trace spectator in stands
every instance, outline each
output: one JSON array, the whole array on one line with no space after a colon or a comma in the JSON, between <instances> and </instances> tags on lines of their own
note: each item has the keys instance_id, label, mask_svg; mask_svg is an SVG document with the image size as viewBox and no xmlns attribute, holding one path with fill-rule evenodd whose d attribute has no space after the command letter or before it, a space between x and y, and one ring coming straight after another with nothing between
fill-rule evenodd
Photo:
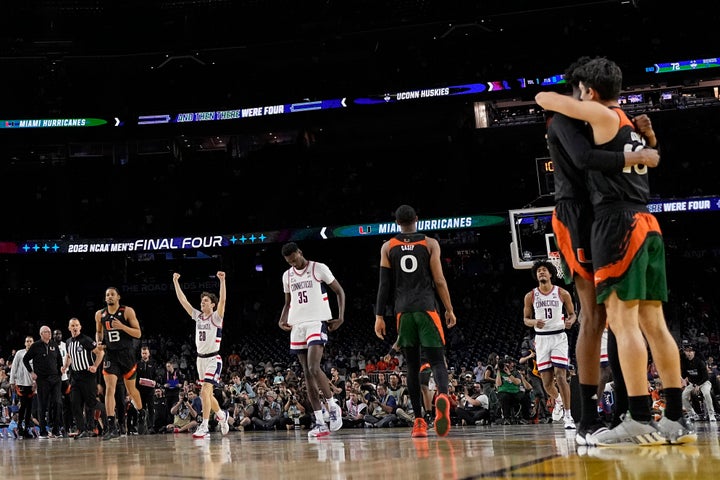
<instances>
[{"instance_id":1,"label":"spectator in stands","mask_svg":"<svg viewBox=\"0 0 720 480\"><path fill-rule=\"evenodd\" d=\"M499 402L497 394L496 379L498 369L499 355L492 351L488 356L484 376L484 380L480 383L483 387L483 392L488 396L491 413L499 415Z\"/></svg>"},{"instance_id":2,"label":"spectator in stands","mask_svg":"<svg viewBox=\"0 0 720 480\"><path fill-rule=\"evenodd\" d=\"M11 392L10 386L9 375L9 371L11 367L6 370L5 368L0 368L0 388L5 389L7 393L8 392Z\"/></svg>"},{"instance_id":3,"label":"spectator in stands","mask_svg":"<svg viewBox=\"0 0 720 480\"><path fill-rule=\"evenodd\" d=\"M182 390L182 387L185 381L185 377L179 369L175 368L174 364L169 360L165 365L165 372L161 375L161 379L164 389L165 395L167 399L167 404L173 406L177 404Z\"/></svg>"},{"instance_id":4,"label":"spectator in stands","mask_svg":"<svg viewBox=\"0 0 720 480\"><path fill-rule=\"evenodd\" d=\"M288 367L285 374L285 380L288 385L293 384L297 384L299 380L298 379L297 375L293 369L289 367Z\"/></svg>"},{"instance_id":5,"label":"spectator in stands","mask_svg":"<svg viewBox=\"0 0 720 480\"><path fill-rule=\"evenodd\" d=\"M341 407L344 405L346 400L345 389L346 382L341 376L339 371L337 367L332 367L330 371L331 375L330 381L332 390L334 395L338 402Z\"/></svg>"},{"instance_id":6,"label":"spectator in stands","mask_svg":"<svg viewBox=\"0 0 720 480\"><path fill-rule=\"evenodd\" d=\"M358 352L357 357L357 372L361 372L365 371L367 362L366 359L365 354L364 356L363 352Z\"/></svg>"},{"instance_id":7,"label":"spectator in stands","mask_svg":"<svg viewBox=\"0 0 720 480\"><path fill-rule=\"evenodd\" d=\"M388 376L389 382L387 388L389 394L395 397L397 406L395 413L400 421L406 426L412 426L415 418L415 414L409 394L407 390L407 385L402 382L400 375L396 373L393 373ZM427 403L423 397L424 405L427 409L428 405L430 410L426 416L426 422L430 419L432 406L432 397Z\"/></svg>"},{"instance_id":8,"label":"spectator in stands","mask_svg":"<svg viewBox=\"0 0 720 480\"><path fill-rule=\"evenodd\" d=\"M237 397L244 392L250 398L255 398L256 394L252 386L247 377L243 377L241 380L240 374L236 373L232 375L231 380L230 391L233 398Z\"/></svg>"},{"instance_id":9,"label":"spectator in stands","mask_svg":"<svg viewBox=\"0 0 720 480\"><path fill-rule=\"evenodd\" d=\"M274 374L272 383L275 386L285 383L285 379L280 367L276 367L276 370Z\"/></svg>"},{"instance_id":10,"label":"spectator in stands","mask_svg":"<svg viewBox=\"0 0 720 480\"><path fill-rule=\"evenodd\" d=\"M383 357L381 359L385 367L385 371L390 372L395 372L399 373L400 369L399 367L400 361L397 357L398 351L393 348Z\"/></svg>"},{"instance_id":11,"label":"spectator in stands","mask_svg":"<svg viewBox=\"0 0 720 480\"><path fill-rule=\"evenodd\" d=\"M492 383L494 386L496 375L497 366L499 359L498 353L493 352L488 355L488 359L484 374L484 380L480 383Z\"/></svg>"},{"instance_id":12,"label":"spectator in stands","mask_svg":"<svg viewBox=\"0 0 720 480\"><path fill-rule=\"evenodd\" d=\"M473 374L476 382L481 382L484 378L485 371L486 369L484 365L482 360L477 360L477 363L475 367L473 367Z\"/></svg>"},{"instance_id":13,"label":"spectator in stands","mask_svg":"<svg viewBox=\"0 0 720 480\"><path fill-rule=\"evenodd\" d=\"M244 378L252 378L254 375L254 367L253 363L248 360L245 365L245 369Z\"/></svg>"},{"instance_id":14,"label":"spectator in stands","mask_svg":"<svg viewBox=\"0 0 720 480\"><path fill-rule=\"evenodd\" d=\"M349 428L362 427L365 422L364 418L368 408L361 395L354 391L348 391L348 399L346 402L346 409L343 416L343 428Z\"/></svg>"},{"instance_id":15,"label":"spectator in stands","mask_svg":"<svg viewBox=\"0 0 720 480\"><path fill-rule=\"evenodd\" d=\"M227 358L227 362L228 370L231 371L236 371L240 364L241 360L241 358L236 349L232 349L231 355L230 353Z\"/></svg>"},{"instance_id":16,"label":"spectator in stands","mask_svg":"<svg viewBox=\"0 0 720 480\"><path fill-rule=\"evenodd\" d=\"M376 371L379 372L384 372L388 370L389 368L388 364L385 361L383 357L380 357L375 364Z\"/></svg>"},{"instance_id":17,"label":"spectator in stands","mask_svg":"<svg viewBox=\"0 0 720 480\"><path fill-rule=\"evenodd\" d=\"M25 336L25 348L17 351L13 360L10 374L9 381L12 390L16 392L19 398L18 422L20 436L24 438L34 438L30 430L33 426L31 415L33 399L35 392L33 386L33 380L28 369L24 366L23 358L27 351L34 341L32 336Z\"/></svg>"},{"instance_id":18,"label":"spectator in stands","mask_svg":"<svg viewBox=\"0 0 720 480\"><path fill-rule=\"evenodd\" d=\"M376 358L374 357L370 357L370 359L366 362L365 367L365 373L368 375L375 373L377 369L376 364Z\"/></svg>"}]
</instances>

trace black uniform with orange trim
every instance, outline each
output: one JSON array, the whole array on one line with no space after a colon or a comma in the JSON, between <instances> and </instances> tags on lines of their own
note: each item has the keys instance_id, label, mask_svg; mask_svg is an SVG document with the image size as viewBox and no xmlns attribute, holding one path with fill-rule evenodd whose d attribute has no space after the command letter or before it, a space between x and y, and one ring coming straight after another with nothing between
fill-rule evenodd
<instances>
[{"instance_id":1,"label":"black uniform with orange trim","mask_svg":"<svg viewBox=\"0 0 720 480\"><path fill-rule=\"evenodd\" d=\"M598 303L603 302L614 289L621 300L648 300L667 301L667 285L664 243L661 230L656 218L648 211L649 189L648 169L644 164L625 168L619 173L588 172L588 183L590 187L595 219L592 230L592 241L594 276ZM597 148L615 151L633 151L644 148L644 141L627 116L619 107L611 107L618 115L620 126L615 138Z\"/></svg>"},{"instance_id":2,"label":"black uniform with orange trim","mask_svg":"<svg viewBox=\"0 0 720 480\"><path fill-rule=\"evenodd\" d=\"M430 252L427 246L426 237L423 233L401 233L389 240L390 244L388 251L388 257L392 267L394 284L394 309L397 315L406 312L428 311L435 310L437 306L430 267Z\"/></svg>"},{"instance_id":3,"label":"black uniform with orange trim","mask_svg":"<svg viewBox=\"0 0 720 480\"><path fill-rule=\"evenodd\" d=\"M131 326L124 314L126 306L120 305L117 311L112 314L108 311L107 307L102 310L101 316L101 320L103 328L103 343L106 347L103 368L103 373L119 376L130 379L135 375L137 361L135 353L135 343L134 338L122 330L112 328L112 320L118 320L127 326Z\"/></svg>"},{"instance_id":4,"label":"black uniform with orange trim","mask_svg":"<svg viewBox=\"0 0 720 480\"><path fill-rule=\"evenodd\" d=\"M421 358L422 362L420 369L420 383L425 386L429 386L429 382L432 374L431 366L429 362Z\"/></svg>"},{"instance_id":5,"label":"black uniform with orange trim","mask_svg":"<svg viewBox=\"0 0 720 480\"><path fill-rule=\"evenodd\" d=\"M617 172L624 167L624 157L622 152L613 152L594 149L590 141L591 133L586 123L566 116L562 114L550 112L547 122L547 145L553 165L553 175L556 205L553 212L552 225L557 246L568 270L564 276L568 284L572 282L573 275L577 274L589 281L593 280L591 249L591 231L593 216L590 194L585 179L585 170Z\"/></svg>"},{"instance_id":6,"label":"black uniform with orange trim","mask_svg":"<svg viewBox=\"0 0 720 480\"><path fill-rule=\"evenodd\" d=\"M401 233L389 240L388 258L390 262L393 275L394 305L399 336L398 343L401 347L415 346L436 347L443 347L445 342L443 330L438 312L432 273L430 267L430 259L431 255L424 233ZM428 316L431 321L425 322L416 315ZM403 322L403 317L407 317L407 322Z\"/></svg>"}]
</instances>

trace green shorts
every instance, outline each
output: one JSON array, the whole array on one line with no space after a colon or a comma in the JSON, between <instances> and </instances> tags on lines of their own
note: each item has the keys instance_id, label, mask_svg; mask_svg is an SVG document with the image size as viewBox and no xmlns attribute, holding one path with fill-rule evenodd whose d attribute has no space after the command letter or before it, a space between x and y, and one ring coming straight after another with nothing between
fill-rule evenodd
<instances>
[{"instance_id":1,"label":"green shorts","mask_svg":"<svg viewBox=\"0 0 720 480\"><path fill-rule=\"evenodd\" d=\"M419 312L411 312L401 313L398 318L398 334L399 332L398 344L401 348L421 346L424 347L444 347L445 341L439 315L436 311L423 311Z\"/></svg>"}]
</instances>

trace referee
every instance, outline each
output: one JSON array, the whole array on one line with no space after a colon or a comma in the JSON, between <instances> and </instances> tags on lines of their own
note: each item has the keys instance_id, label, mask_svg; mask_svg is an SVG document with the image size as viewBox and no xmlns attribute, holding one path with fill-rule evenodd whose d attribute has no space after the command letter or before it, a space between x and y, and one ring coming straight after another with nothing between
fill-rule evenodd
<instances>
[{"instance_id":1,"label":"referee","mask_svg":"<svg viewBox=\"0 0 720 480\"><path fill-rule=\"evenodd\" d=\"M102 362L104 355L104 349L98 348L95 341L87 335L81 333L81 325L79 320L74 317L69 320L69 330L72 336L67 343L67 356L61 372L65 373L70 367L71 394L70 398L72 411L78 431L74 439L93 437L93 412L97 402L96 396L97 392L97 371ZM90 413L84 416L84 410Z\"/></svg>"}]
</instances>

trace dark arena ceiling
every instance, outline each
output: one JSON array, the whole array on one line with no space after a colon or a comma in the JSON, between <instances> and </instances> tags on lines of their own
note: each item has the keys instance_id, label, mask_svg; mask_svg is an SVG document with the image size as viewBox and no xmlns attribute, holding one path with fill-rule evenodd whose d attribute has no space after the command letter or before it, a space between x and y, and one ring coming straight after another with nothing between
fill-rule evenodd
<instances>
[{"instance_id":1,"label":"dark arena ceiling","mask_svg":"<svg viewBox=\"0 0 720 480\"><path fill-rule=\"evenodd\" d=\"M145 0L114 1L92 0L60 1L1 2L0 9L0 111L10 115L67 114L74 110L176 108L183 105L219 107L230 104L378 93L385 91L528 76L560 74L568 63L582 55L603 55L621 64L628 84L654 81L643 69L653 63L718 56L718 44L714 36L719 21L715 2L690 0L670 6L648 0L561 1L508 0L499 2L458 0L407 0L391 2L368 0L217 0L173 1Z\"/></svg>"},{"instance_id":2,"label":"dark arena ceiling","mask_svg":"<svg viewBox=\"0 0 720 480\"><path fill-rule=\"evenodd\" d=\"M0 153L0 176L5 182L0 203L16 206L4 210L7 239L55 238L62 233L91 238L128 234L126 226L140 224L149 231L214 230L214 224L190 224L187 216L202 207L217 217L234 219L232 228L265 229L296 224L295 209L279 210L268 199L283 198L300 178L314 181L300 193L325 205L317 218L303 218L302 225L347 224L374 221L387 205L415 201L419 185L433 183L440 199L425 207L424 216L461 212L506 212L509 207L538 204L541 182L536 160L547 155L542 114L533 100L537 85L442 98L374 105L253 118L179 121L183 113L236 112L246 108L344 98L385 98L389 94L524 78L542 79L559 74L579 56L607 56L622 66L626 92L643 92L641 102L623 106L649 110L663 143L663 166L654 177L653 192L664 198L716 195L720 175L713 155L720 143L718 132L720 69L691 66L720 56L717 34L720 12L716 2L693 0L672 4L648 0L552 1L523 0L407 0L388 2L373 0L68 0L0 1L0 122ZM122 118L120 129L108 122L97 128L13 128L15 120ZM217 195L194 194L197 173L218 170L223 186ZM443 167L443 173L417 167L412 181L401 187L396 180L406 174L399 159ZM132 182L134 204L113 194L105 185L110 177ZM686 69L655 73L653 65L683 61ZM140 125L144 115L174 118L154 125ZM658 93L670 95L666 103L658 102ZM314 188L315 182L327 182L327 189ZM105 221L110 209L117 218Z\"/></svg>"}]
</instances>

